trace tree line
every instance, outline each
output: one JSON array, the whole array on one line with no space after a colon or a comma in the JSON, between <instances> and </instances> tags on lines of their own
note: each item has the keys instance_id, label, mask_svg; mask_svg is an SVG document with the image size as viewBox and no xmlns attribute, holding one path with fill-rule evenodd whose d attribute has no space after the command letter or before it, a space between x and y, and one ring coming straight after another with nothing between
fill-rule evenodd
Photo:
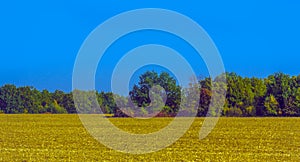
<instances>
[{"instance_id":1,"label":"tree line","mask_svg":"<svg viewBox=\"0 0 300 162\"><path fill-rule=\"evenodd\" d=\"M212 112L208 112L212 97L212 83L215 81L208 77L197 80L200 86L199 93L182 95L185 92L183 88L176 84L176 80L167 73L163 72L159 74L153 71L147 71L139 77L139 82L134 85L128 96L117 95L110 92L85 91L75 90L69 93L58 90L51 92L44 90L40 91L30 86L19 87L9 84L0 87L0 113L10 114L25 113L33 114L42 113L75 113L79 112L84 113L96 113L113 114L118 117L133 116L151 116L152 113L156 116L175 116L179 111L180 105L185 104L190 106L197 105L195 109L185 111L187 116L192 111L200 117L204 116L208 113L215 115L217 110L212 109ZM300 76L292 76L282 73L275 73L265 78L247 77L242 77L233 72L224 74L227 80L226 89L226 94L224 107L221 113L222 116L242 116L246 117L263 116L300 116ZM191 97L181 98L187 95L192 95L199 98L199 103L193 103L187 99ZM121 109L117 106L131 107L130 109ZM97 100L92 100L95 95ZM74 103L74 99L79 102ZM101 112L98 107L100 105Z\"/></svg>"}]
</instances>

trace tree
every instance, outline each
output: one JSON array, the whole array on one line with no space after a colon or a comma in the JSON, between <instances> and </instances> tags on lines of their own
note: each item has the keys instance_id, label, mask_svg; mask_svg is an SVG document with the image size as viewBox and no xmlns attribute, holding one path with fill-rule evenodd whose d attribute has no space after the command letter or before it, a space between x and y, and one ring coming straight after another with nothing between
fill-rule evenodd
<instances>
[{"instance_id":1,"label":"tree","mask_svg":"<svg viewBox=\"0 0 300 162\"><path fill-rule=\"evenodd\" d=\"M265 81L267 88L267 96L272 95L274 96L279 105L280 110L281 108L282 115L284 115L284 116L289 114L288 105L288 100L291 95L290 78L290 76L282 73L275 73L274 75L270 75Z\"/></svg>"},{"instance_id":2,"label":"tree","mask_svg":"<svg viewBox=\"0 0 300 162\"><path fill-rule=\"evenodd\" d=\"M39 101L38 101L40 96L40 92L34 88L33 87L25 86L26 87L21 87L17 88L18 96L17 95L18 105L18 113L38 113L40 108L41 108Z\"/></svg>"},{"instance_id":3,"label":"tree","mask_svg":"<svg viewBox=\"0 0 300 162\"><path fill-rule=\"evenodd\" d=\"M220 75L213 79L209 77L200 80L194 79L189 86L182 88L176 84L176 80L167 73L163 72L159 74L153 71L148 71L141 75L138 83L134 85L128 96L119 96L110 92L107 93L94 91L85 91L75 90L71 93L67 93L57 90L51 93L47 90L40 91L30 86L17 87L14 85L8 84L0 87L0 113L76 113L75 105L74 101L75 99L79 113L100 113L100 108L104 114L114 114L119 117L125 117L137 115L146 116L170 116L181 115L186 116L197 112L197 116L205 116L208 114L212 116L217 116L220 112L223 102L218 101L224 101L223 94L223 89L227 90L225 103L222 115L227 116L300 116L300 76L291 76L281 73L276 73L263 79L253 77L253 78L242 77L234 73L228 73ZM225 75L227 84L223 82Z\"/></svg>"},{"instance_id":4,"label":"tree","mask_svg":"<svg viewBox=\"0 0 300 162\"><path fill-rule=\"evenodd\" d=\"M188 87L184 88L183 87L181 98L181 109L179 113L181 113L178 115L185 116L194 116L198 115L199 110L200 106L200 85L198 79L195 77L191 77L190 80Z\"/></svg>"},{"instance_id":5,"label":"tree","mask_svg":"<svg viewBox=\"0 0 300 162\"><path fill-rule=\"evenodd\" d=\"M202 117L206 116L206 115L208 111L211 100L212 93L211 90L211 85L212 81L211 78L206 78L203 80L199 81L201 89L200 90L200 95L199 106L197 114L197 116Z\"/></svg>"},{"instance_id":6,"label":"tree","mask_svg":"<svg viewBox=\"0 0 300 162\"><path fill-rule=\"evenodd\" d=\"M65 94L63 97L62 101L61 102L61 106L65 109L66 109L67 112L71 114L76 113L77 113L76 109L74 104L73 97L72 93L68 93L70 94Z\"/></svg>"},{"instance_id":7,"label":"tree","mask_svg":"<svg viewBox=\"0 0 300 162\"><path fill-rule=\"evenodd\" d=\"M267 88L263 80L261 79L256 78L252 78L251 80L253 93L254 93L254 101L253 105L255 109L255 116L263 116L264 114L264 102L267 90Z\"/></svg>"},{"instance_id":8,"label":"tree","mask_svg":"<svg viewBox=\"0 0 300 162\"><path fill-rule=\"evenodd\" d=\"M55 99L54 102L50 104L47 108L47 112L50 113L60 114L64 114L68 112L62 107L60 106L59 105Z\"/></svg>"},{"instance_id":9,"label":"tree","mask_svg":"<svg viewBox=\"0 0 300 162\"><path fill-rule=\"evenodd\" d=\"M272 94L268 96L265 100L264 105L266 109L266 114L264 115L271 116L275 116L279 114L281 114L279 107L279 104L274 96Z\"/></svg>"},{"instance_id":10,"label":"tree","mask_svg":"<svg viewBox=\"0 0 300 162\"><path fill-rule=\"evenodd\" d=\"M161 99L166 101L165 105L171 108L167 110L171 113L177 113L179 109L180 105L181 97L181 88L177 85L176 84L176 80L169 75L168 73L164 72L160 74L157 73L153 71L147 71L139 77L139 81L137 85L134 85L133 89L131 90L129 94L131 99L136 105L137 106L141 108L143 107L144 108L150 105L151 101L149 94L149 90L154 86L158 85L163 88L166 95L166 98Z\"/></svg>"},{"instance_id":11,"label":"tree","mask_svg":"<svg viewBox=\"0 0 300 162\"><path fill-rule=\"evenodd\" d=\"M2 101L2 106L1 110L5 113L18 113L18 102L17 89L15 85L12 85L8 84L1 87L0 92L1 95L0 98Z\"/></svg>"},{"instance_id":12,"label":"tree","mask_svg":"<svg viewBox=\"0 0 300 162\"><path fill-rule=\"evenodd\" d=\"M60 90L55 90L54 94L53 92L52 95L52 99L57 101L57 102L59 105L63 102L64 92Z\"/></svg>"},{"instance_id":13,"label":"tree","mask_svg":"<svg viewBox=\"0 0 300 162\"><path fill-rule=\"evenodd\" d=\"M246 78L241 78L243 77L237 75L234 73L227 73L226 76L228 85L227 86L227 92L226 96L228 104L228 106L234 108L239 108L242 112L244 117L245 116L252 116L252 114L248 114L247 108L253 106L254 102L255 94L253 91L251 80L252 79Z\"/></svg>"}]
</instances>

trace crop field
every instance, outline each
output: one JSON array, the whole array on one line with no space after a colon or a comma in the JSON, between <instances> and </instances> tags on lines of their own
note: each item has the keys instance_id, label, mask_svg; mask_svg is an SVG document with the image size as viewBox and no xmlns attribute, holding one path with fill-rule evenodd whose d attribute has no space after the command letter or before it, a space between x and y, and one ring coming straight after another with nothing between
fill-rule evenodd
<instances>
[{"instance_id":1,"label":"crop field","mask_svg":"<svg viewBox=\"0 0 300 162\"><path fill-rule=\"evenodd\" d=\"M300 161L300 118L220 118L219 122L208 137L202 140L198 138L200 128L203 122L204 118L197 118L185 135L172 145L160 151L147 154L136 155L123 153L107 148L92 137L89 134L82 125L77 115L0 115L0 161L154 161L254 161ZM120 128L129 132L142 133L156 131L167 125L173 119L169 118L158 118L146 120L141 119L119 118L110 118L111 122Z\"/></svg>"}]
</instances>

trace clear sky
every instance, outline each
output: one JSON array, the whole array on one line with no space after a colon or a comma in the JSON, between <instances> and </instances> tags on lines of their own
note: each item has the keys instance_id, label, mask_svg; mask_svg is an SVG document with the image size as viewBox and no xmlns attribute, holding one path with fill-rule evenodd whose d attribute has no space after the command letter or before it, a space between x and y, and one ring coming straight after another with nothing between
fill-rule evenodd
<instances>
[{"instance_id":1,"label":"clear sky","mask_svg":"<svg viewBox=\"0 0 300 162\"><path fill-rule=\"evenodd\" d=\"M243 76L249 76L264 77L275 72L283 72L292 75L300 75L300 0L264 0L208 1L192 0L188 1L170 0L113 0L69 1L59 0L27 1L15 0L0 2L0 50L1 58L0 66L1 72L0 85L11 83L18 86L29 85L41 89L70 91L72 87L72 74L74 62L78 51L81 45L90 32L105 20L124 11L141 8L163 8L179 12L193 19L203 27L215 42L222 56L226 71L235 72ZM153 34L144 32L142 36L124 38L125 41L120 40L117 47L109 52L113 53L121 49L133 46L132 42L139 45L136 40L140 40L141 44L148 42L162 43L171 39L167 35L162 39L152 38ZM108 91L107 79L119 55L106 60L97 72L97 89ZM201 70L203 66L199 62L199 73L206 72Z\"/></svg>"}]
</instances>

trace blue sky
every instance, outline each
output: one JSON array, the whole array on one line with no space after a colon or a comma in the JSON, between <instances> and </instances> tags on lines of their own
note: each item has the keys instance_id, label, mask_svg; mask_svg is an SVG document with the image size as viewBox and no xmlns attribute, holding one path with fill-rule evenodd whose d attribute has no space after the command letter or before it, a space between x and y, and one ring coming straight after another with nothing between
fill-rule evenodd
<instances>
[{"instance_id":1,"label":"blue sky","mask_svg":"<svg viewBox=\"0 0 300 162\"><path fill-rule=\"evenodd\" d=\"M124 11L141 8L163 8L179 12L191 18L203 27L214 41L222 56L226 71L235 72L243 76L250 76L264 77L275 72L283 72L292 75L300 75L300 1L294 0L281 1L273 0L260 1L256 0L240 1L204 1L194 0L188 1L166 0L147 0L143 1L137 0L115 0L103 1L95 0L86 2L54 0L36 1L16 1L0 2L0 49L1 59L0 66L1 72L0 85L11 83L18 86L29 85L42 89L71 91L72 85L72 74L74 62L78 51L81 45L90 32L105 20ZM104 61L97 73L97 88L101 90L109 90L108 79L113 66L120 55L116 55ZM171 40L168 36L161 39L155 39L152 34L143 33L132 37L124 38L115 49L110 49L112 54L120 49L130 47L138 39L142 44L152 40L158 41ZM203 63L194 66L198 68L197 72L205 74Z\"/></svg>"}]
</instances>

